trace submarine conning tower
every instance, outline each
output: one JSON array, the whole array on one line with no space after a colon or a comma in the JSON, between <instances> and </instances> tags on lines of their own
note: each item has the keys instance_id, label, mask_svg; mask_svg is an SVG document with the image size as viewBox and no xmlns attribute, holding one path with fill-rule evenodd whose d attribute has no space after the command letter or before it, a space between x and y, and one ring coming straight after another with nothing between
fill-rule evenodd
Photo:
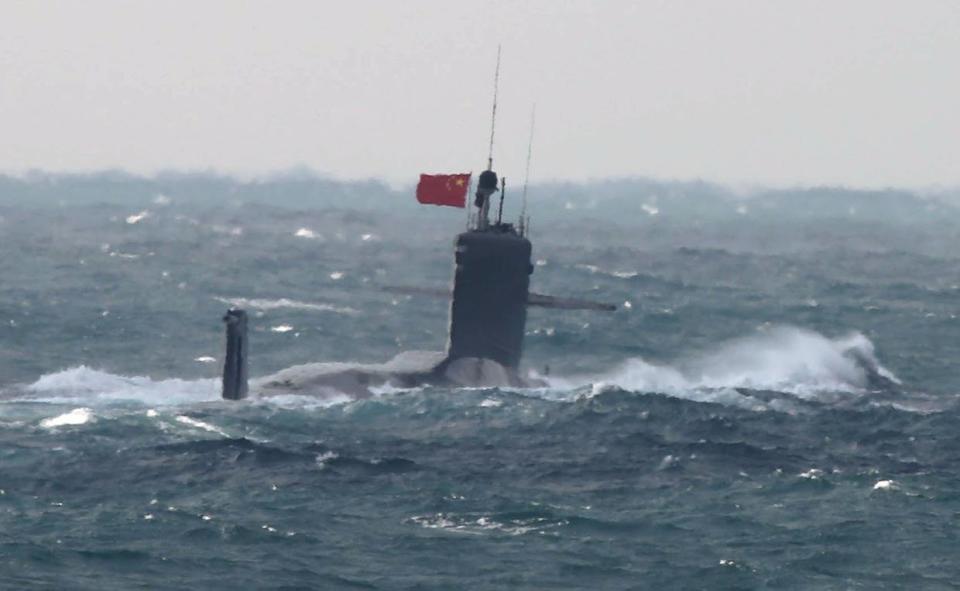
<instances>
[{"instance_id":1,"label":"submarine conning tower","mask_svg":"<svg viewBox=\"0 0 960 591\"><path fill-rule=\"evenodd\" d=\"M516 371L521 359L528 305L530 276L533 270L531 259L532 246L529 240L516 230L512 224L502 223L502 219L491 225L487 219L492 195L497 191L498 178L491 169L480 174L475 204L479 209L476 223L473 228L458 235L455 241L455 267L451 305L447 363L462 358L490 359L509 369Z\"/></svg>"}]
</instances>

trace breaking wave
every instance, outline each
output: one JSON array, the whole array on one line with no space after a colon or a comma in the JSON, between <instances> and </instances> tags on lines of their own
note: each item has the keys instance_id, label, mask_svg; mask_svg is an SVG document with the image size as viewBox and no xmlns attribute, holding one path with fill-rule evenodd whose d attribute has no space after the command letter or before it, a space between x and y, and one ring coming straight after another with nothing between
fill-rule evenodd
<instances>
[{"instance_id":1,"label":"breaking wave","mask_svg":"<svg viewBox=\"0 0 960 591\"><path fill-rule=\"evenodd\" d=\"M692 355L669 365L659 365L637 358L629 360L607 374L583 378L579 381L555 380L554 384L570 386L592 384L595 392L616 388L633 391L656 392L686 398L724 402L733 397L742 398L735 390L773 391L790 394L803 399L813 399L827 393L864 393L882 384L900 384L898 378L880 364L876 357L873 343L862 334L855 332L839 338L831 339L813 331L787 326L768 328L759 334L726 342L714 350Z\"/></svg>"},{"instance_id":2,"label":"breaking wave","mask_svg":"<svg viewBox=\"0 0 960 591\"><path fill-rule=\"evenodd\" d=\"M136 401L154 405L173 405L220 400L220 384L218 379L183 380L179 379L154 380L147 377L126 377L81 366L43 376L24 389L35 400L58 403L86 403L91 400L112 401Z\"/></svg>"},{"instance_id":3,"label":"breaking wave","mask_svg":"<svg viewBox=\"0 0 960 591\"><path fill-rule=\"evenodd\" d=\"M93 419L93 414L89 408L77 408L67 412L50 418L44 419L39 423L41 427L49 429L66 426L73 426L86 424Z\"/></svg>"},{"instance_id":4,"label":"breaking wave","mask_svg":"<svg viewBox=\"0 0 960 591\"><path fill-rule=\"evenodd\" d=\"M80 366L43 376L35 382L24 387L20 393L26 395L29 401L57 404L109 405L113 403L133 402L156 407L180 406L221 401L221 382L219 378L188 380L175 378L162 380L155 380L148 377L128 377ZM306 410L328 407L353 401L355 397L331 391L328 396L320 397L291 394L253 400L258 404ZM190 418L177 417L177 422L202 429L207 428ZM68 421L78 416L75 410L64 419ZM24 400L18 396L13 401ZM65 422L59 424L80 424Z\"/></svg>"}]
</instances>

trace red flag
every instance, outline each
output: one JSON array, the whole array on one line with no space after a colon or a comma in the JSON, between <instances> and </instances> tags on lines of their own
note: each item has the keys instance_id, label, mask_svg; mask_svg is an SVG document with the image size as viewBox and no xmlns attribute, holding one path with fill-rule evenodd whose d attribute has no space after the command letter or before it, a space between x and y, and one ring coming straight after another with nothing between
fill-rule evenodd
<instances>
[{"instance_id":1,"label":"red flag","mask_svg":"<svg viewBox=\"0 0 960 591\"><path fill-rule=\"evenodd\" d=\"M458 207L463 209L466 205L466 197L470 180L470 173L463 174L439 175L421 174L416 191L416 197L419 203Z\"/></svg>"}]
</instances>

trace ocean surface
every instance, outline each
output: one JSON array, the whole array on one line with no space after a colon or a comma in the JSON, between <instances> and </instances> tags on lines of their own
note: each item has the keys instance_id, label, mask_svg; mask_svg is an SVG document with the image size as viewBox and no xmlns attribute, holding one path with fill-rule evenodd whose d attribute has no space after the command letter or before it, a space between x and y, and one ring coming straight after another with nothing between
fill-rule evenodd
<instances>
[{"instance_id":1,"label":"ocean surface","mask_svg":"<svg viewBox=\"0 0 960 591\"><path fill-rule=\"evenodd\" d=\"M704 187L686 185L654 195L643 184L620 186L616 198L589 200L590 184L531 200L535 292L617 303L614 313L531 309L527 328L525 368L551 384L541 389L383 389L364 401L335 393L229 403L218 399L224 310L236 304L251 312L251 375L260 376L310 361L382 362L405 350L441 350L446 342L447 301L384 291L384 286L446 287L452 278L452 239L466 224L462 210L415 206L411 192L354 187L327 201L322 188L299 199L272 186L239 183L233 197L194 199L182 181L127 199L115 181L101 179L103 200L92 182L35 180L5 187L0 214L0 589L960 589L960 255L960 211L929 199L823 190L787 200L761 196L689 197Z\"/></svg>"}]
</instances>

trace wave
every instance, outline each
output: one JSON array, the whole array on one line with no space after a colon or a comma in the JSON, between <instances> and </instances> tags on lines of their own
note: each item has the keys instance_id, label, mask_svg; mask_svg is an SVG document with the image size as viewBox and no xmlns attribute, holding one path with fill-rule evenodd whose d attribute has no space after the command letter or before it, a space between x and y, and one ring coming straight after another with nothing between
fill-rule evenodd
<instances>
[{"instance_id":1,"label":"wave","mask_svg":"<svg viewBox=\"0 0 960 591\"><path fill-rule=\"evenodd\" d=\"M45 419L40 422L40 426L48 429L65 426L83 425L89 422L93 419L93 414L89 408L78 408L57 416Z\"/></svg>"},{"instance_id":2,"label":"wave","mask_svg":"<svg viewBox=\"0 0 960 591\"><path fill-rule=\"evenodd\" d=\"M873 343L861 333L854 332L842 337L832 339L813 331L787 326L767 328L758 334L726 342L714 350L692 355L669 365L658 365L639 358L630 359L606 374L573 380L550 380L554 386L566 387L592 385L594 393L614 388L633 391L654 392L685 398L710 401L742 403L744 396L737 390L770 391L790 394L803 399L816 399L825 394L848 393L865 393L873 388L900 384L899 379L877 361Z\"/></svg>"},{"instance_id":3,"label":"wave","mask_svg":"<svg viewBox=\"0 0 960 591\"><path fill-rule=\"evenodd\" d=\"M219 378L188 380L176 378L157 380L146 377L132 377L117 375L83 366L79 366L43 376L35 382L24 387L18 394L26 394L29 401L59 404L106 405L123 402L133 402L156 407L179 406L221 401L221 382ZM253 403L279 407L306 410L328 407L356 400L346 394L332 393L327 397L321 398L294 394L252 399ZM219 431L188 417L178 416L175 421L184 425L205 430ZM13 397L12 401L22 401L23 397Z\"/></svg>"},{"instance_id":4,"label":"wave","mask_svg":"<svg viewBox=\"0 0 960 591\"><path fill-rule=\"evenodd\" d=\"M25 388L32 400L60 403L87 403L92 400L111 401L136 401L151 405L175 405L220 400L220 379L185 380L176 378L157 381L147 377L126 377L81 366L43 376Z\"/></svg>"},{"instance_id":5,"label":"wave","mask_svg":"<svg viewBox=\"0 0 960 591\"><path fill-rule=\"evenodd\" d=\"M787 326L766 328L757 334L723 343L714 349L685 357L669 364L655 364L638 357L628 360L607 372L591 375L548 378L548 387L523 391L524 395L559 401L569 401L584 395L584 388L592 395L615 389L645 393L652 392L680 398L756 408L777 408L785 399L767 396L764 392L782 393L805 400L823 400L839 394L864 394L875 390L896 388L900 380L877 361L873 342L858 332L832 339L813 331ZM80 366L44 376L24 388L31 400L58 403L73 403L88 406L97 402L134 401L153 407L220 401L220 382L217 378L193 380L172 379L156 380L146 377L124 377ZM320 398L294 394L255 399L253 403L307 410L353 402L355 398L345 393L331 392ZM411 392L406 389L386 389L377 392L377 398ZM484 397L483 406L493 406L492 402Z\"/></svg>"}]
</instances>

